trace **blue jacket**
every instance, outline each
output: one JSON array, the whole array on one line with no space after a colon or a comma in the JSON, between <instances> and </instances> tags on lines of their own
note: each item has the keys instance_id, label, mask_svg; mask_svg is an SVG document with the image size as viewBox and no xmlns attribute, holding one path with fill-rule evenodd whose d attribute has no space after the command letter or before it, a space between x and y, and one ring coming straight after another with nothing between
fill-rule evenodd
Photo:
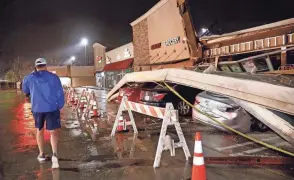
<instances>
[{"instance_id":1,"label":"blue jacket","mask_svg":"<svg viewBox=\"0 0 294 180\"><path fill-rule=\"evenodd\" d=\"M25 77L23 81L22 88L24 93L29 94L30 94L31 97L32 109L33 112L51 112L63 108L65 102L64 99L64 94L61 82L58 76L50 72L46 71L37 71L39 72L34 72Z\"/></svg>"}]
</instances>

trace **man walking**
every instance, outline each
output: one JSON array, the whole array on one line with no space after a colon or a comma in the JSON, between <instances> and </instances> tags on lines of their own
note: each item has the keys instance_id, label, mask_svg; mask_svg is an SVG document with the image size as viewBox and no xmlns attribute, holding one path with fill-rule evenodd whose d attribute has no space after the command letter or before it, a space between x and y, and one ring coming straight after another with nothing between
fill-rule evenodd
<instances>
[{"instance_id":1,"label":"man walking","mask_svg":"<svg viewBox=\"0 0 294 180\"><path fill-rule=\"evenodd\" d=\"M44 58L40 58L35 61L35 71L30 74L24 78L22 86L23 92L26 94L30 94L31 99L33 116L35 120L35 126L37 130L36 138L39 150L39 154L37 159L40 163L45 162L46 158L44 151L44 125L46 121L46 129L50 131L51 138L50 139L53 153L52 160L52 168L59 168L58 158L57 154L58 144L58 131L61 127L60 116L60 111L64 105L64 95L62 86L59 77L52 73L47 71L47 63Z\"/></svg>"}]
</instances>

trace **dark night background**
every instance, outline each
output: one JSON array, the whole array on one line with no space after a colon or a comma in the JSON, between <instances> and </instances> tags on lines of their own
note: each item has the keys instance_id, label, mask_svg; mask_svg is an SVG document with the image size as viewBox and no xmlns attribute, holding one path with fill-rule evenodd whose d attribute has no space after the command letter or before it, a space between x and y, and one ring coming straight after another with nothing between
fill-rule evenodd
<instances>
[{"instance_id":1,"label":"dark night background","mask_svg":"<svg viewBox=\"0 0 294 180\"><path fill-rule=\"evenodd\" d=\"M0 0L0 65L2 67L13 59L19 56L21 60L33 60L40 56L44 56L49 59L54 57L57 59L64 59L71 55L78 55L81 59L83 56L83 48L75 45L79 43L81 37L86 36L89 40L89 50L95 41L107 46L108 50L132 41L132 33L130 23L144 13L160 0L57 0ZM242 29L273 22L293 17L294 13L294 0L245 0L241 1L237 0L189 0L190 7L194 23L197 30L203 27L208 27L215 22L219 22L211 29L215 33L223 33Z\"/></svg>"}]
</instances>

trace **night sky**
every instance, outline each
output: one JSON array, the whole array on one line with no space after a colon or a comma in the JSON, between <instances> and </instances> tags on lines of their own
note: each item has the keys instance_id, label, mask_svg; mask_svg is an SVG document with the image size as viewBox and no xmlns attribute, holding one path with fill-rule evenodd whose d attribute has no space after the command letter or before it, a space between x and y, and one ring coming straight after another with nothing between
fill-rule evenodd
<instances>
[{"instance_id":1,"label":"night sky","mask_svg":"<svg viewBox=\"0 0 294 180\"><path fill-rule=\"evenodd\" d=\"M44 56L49 59L53 57L60 59L65 59L71 55L75 55L79 57L83 57L83 49L77 45L82 37L87 37L90 42L90 48L94 42L98 42L106 46L108 50L132 41L132 32L129 24L144 13L159 1L157 0L57 0L0 0L0 62L8 62L18 56L23 60L33 60L40 56ZM203 27L207 27L216 22L218 23L212 28L212 32L217 33L223 33L238 30L293 17L294 13L294 0L241 0L189 0L190 7L194 23L197 30Z\"/></svg>"}]
</instances>

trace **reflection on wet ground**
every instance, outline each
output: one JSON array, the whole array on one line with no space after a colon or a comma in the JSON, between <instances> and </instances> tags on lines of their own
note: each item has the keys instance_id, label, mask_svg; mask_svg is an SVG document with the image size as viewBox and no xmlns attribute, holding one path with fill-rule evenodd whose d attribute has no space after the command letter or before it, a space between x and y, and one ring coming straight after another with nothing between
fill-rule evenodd
<instances>
[{"instance_id":1,"label":"reflection on wet ground","mask_svg":"<svg viewBox=\"0 0 294 180\"><path fill-rule=\"evenodd\" d=\"M31 104L28 102L22 102L17 105L17 107L13 109L13 113L15 114L15 119L11 120L10 127L11 131L17 138L16 142L14 142L15 151L20 152L30 151L30 150L35 148L37 144L35 137L35 128L33 116L31 110ZM44 136L45 141L49 141L50 140L50 136L49 132L45 131Z\"/></svg>"},{"instance_id":2,"label":"reflection on wet ground","mask_svg":"<svg viewBox=\"0 0 294 180\"><path fill-rule=\"evenodd\" d=\"M136 137L132 132L117 134L114 138L110 138L110 134L111 128L117 109L116 105L112 104L105 105L105 99L99 102L99 109L104 110L105 117L95 120L98 125L98 134L94 135L82 128L83 122L78 121L76 115L72 113L69 108L65 108L62 112L62 126L59 152L61 169L57 170L52 170L50 161L40 165L36 159L38 153L35 138L34 121L31 114L30 104L26 102L21 95L18 95L14 92L6 93L0 92L0 112L1 116L0 129L0 179L14 180L57 180L62 179L69 180L90 180L95 179L122 180L126 179L131 180L172 180L189 179L191 174L191 160L186 163L182 149L176 149L176 157L171 158L169 152L164 153L162 158L161 167L155 170L153 168L153 159L155 155L160 127L160 121L144 117L137 114L135 115L136 123L140 130L139 134ZM275 156L281 155L248 141L235 135L220 132L212 128L198 124L188 122L183 120L182 126L190 151L193 152L194 142L194 133L198 131L202 132L204 151L205 156L210 156L219 157L244 155ZM219 180L228 179L271 179L276 180L285 179L289 179L293 177L293 167L285 166L246 166L224 165L207 165L207 169L208 179L215 179ZM272 132L260 133L252 132L252 136L273 144L284 143L280 146L292 148ZM50 155L49 135L47 132L46 137L46 152ZM169 135L177 141L175 129L168 129ZM105 91L97 91L97 97L105 97Z\"/></svg>"}]
</instances>

